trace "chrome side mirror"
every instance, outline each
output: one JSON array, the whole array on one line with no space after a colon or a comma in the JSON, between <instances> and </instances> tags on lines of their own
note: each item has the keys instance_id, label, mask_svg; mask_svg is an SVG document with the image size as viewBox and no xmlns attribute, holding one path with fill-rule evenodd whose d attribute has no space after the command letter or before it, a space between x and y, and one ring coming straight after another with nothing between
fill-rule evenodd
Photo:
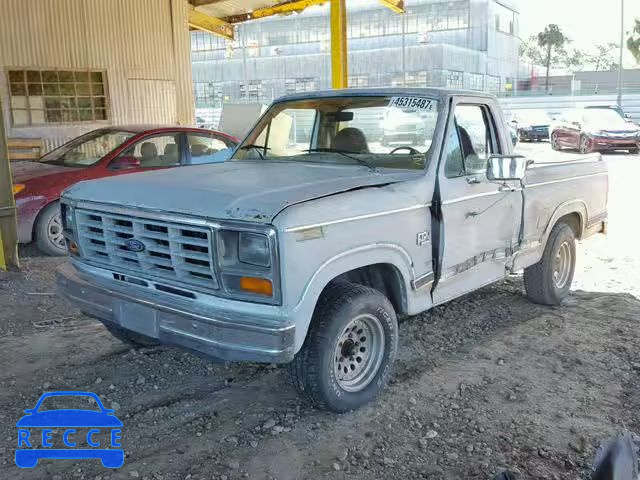
<instances>
[{"instance_id":1,"label":"chrome side mirror","mask_svg":"<svg viewBox=\"0 0 640 480\"><path fill-rule=\"evenodd\" d=\"M499 182L503 182L511 180L522 180L524 177L528 163L526 158L521 155L493 155L488 159L487 172L487 179L490 181Z\"/></svg>"}]
</instances>

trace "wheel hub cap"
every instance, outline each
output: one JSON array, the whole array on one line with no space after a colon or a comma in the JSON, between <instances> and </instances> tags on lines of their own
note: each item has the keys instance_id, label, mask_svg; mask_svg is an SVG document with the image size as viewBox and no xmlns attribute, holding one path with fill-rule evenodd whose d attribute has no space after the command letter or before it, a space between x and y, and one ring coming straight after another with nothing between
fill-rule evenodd
<instances>
[{"instance_id":1,"label":"wheel hub cap","mask_svg":"<svg viewBox=\"0 0 640 480\"><path fill-rule=\"evenodd\" d=\"M65 240L63 234L63 229L62 224L61 217L59 214L52 217L48 225L47 231L50 242L57 247L63 249L65 248Z\"/></svg>"},{"instance_id":2,"label":"wheel hub cap","mask_svg":"<svg viewBox=\"0 0 640 480\"><path fill-rule=\"evenodd\" d=\"M560 246L556 254L553 265L553 280L556 288L561 289L565 287L569 279L572 266L572 255L570 246L568 242L563 242Z\"/></svg>"},{"instance_id":3,"label":"wheel hub cap","mask_svg":"<svg viewBox=\"0 0 640 480\"><path fill-rule=\"evenodd\" d=\"M344 391L355 392L362 390L371 382L378 372L384 356L384 331L379 319L373 315L365 314L357 317L350 321L339 336L334 355L334 374L339 385Z\"/></svg>"}]
</instances>

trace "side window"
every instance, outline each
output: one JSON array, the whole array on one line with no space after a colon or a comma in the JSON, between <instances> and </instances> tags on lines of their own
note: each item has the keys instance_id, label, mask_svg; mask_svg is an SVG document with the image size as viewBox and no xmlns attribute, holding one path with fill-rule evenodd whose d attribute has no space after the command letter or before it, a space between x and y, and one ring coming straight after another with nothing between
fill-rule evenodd
<instances>
[{"instance_id":1,"label":"side window","mask_svg":"<svg viewBox=\"0 0 640 480\"><path fill-rule=\"evenodd\" d=\"M218 153L227 149L228 147L225 141L210 134L204 133L187 133L187 143L189 150L192 164L212 163L224 161L228 159L228 155L220 154Z\"/></svg>"},{"instance_id":2,"label":"side window","mask_svg":"<svg viewBox=\"0 0 640 480\"><path fill-rule=\"evenodd\" d=\"M446 178L457 178L465 175L464 161L459 137L457 129L457 124L454 128L450 128L447 136L445 154L445 165L444 170Z\"/></svg>"},{"instance_id":3,"label":"side window","mask_svg":"<svg viewBox=\"0 0 640 480\"><path fill-rule=\"evenodd\" d=\"M489 156L497 152L493 139L490 125L489 114L485 107L477 105L458 105L455 110L455 118L459 140L462 152L465 175L485 174Z\"/></svg>"},{"instance_id":4,"label":"side window","mask_svg":"<svg viewBox=\"0 0 640 480\"><path fill-rule=\"evenodd\" d=\"M141 168L155 168L177 166L181 164L181 158L179 148L180 133L161 135L151 137L147 137L138 142L119 157L132 157L138 163Z\"/></svg>"}]
</instances>

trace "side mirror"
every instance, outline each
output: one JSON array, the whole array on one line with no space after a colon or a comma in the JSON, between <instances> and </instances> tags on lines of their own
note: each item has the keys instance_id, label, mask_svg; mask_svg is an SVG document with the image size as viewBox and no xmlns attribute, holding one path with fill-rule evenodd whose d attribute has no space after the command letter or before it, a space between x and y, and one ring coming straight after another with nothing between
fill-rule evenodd
<instances>
[{"instance_id":1,"label":"side mirror","mask_svg":"<svg viewBox=\"0 0 640 480\"><path fill-rule=\"evenodd\" d=\"M128 155L124 155L117 158L111 163L110 168L116 170L123 170L137 168L141 167L140 160L133 156Z\"/></svg>"},{"instance_id":2,"label":"side mirror","mask_svg":"<svg viewBox=\"0 0 640 480\"><path fill-rule=\"evenodd\" d=\"M490 181L499 182L503 182L511 180L522 180L524 177L528 163L526 158L521 155L494 155L488 158L487 173L487 179Z\"/></svg>"},{"instance_id":3,"label":"side mirror","mask_svg":"<svg viewBox=\"0 0 640 480\"><path fill-rule=\"evenodd\" d=\"M624 113L624 118L629 119L631 118L631 115L628 113Z\"/></svg>"}]
</instances>

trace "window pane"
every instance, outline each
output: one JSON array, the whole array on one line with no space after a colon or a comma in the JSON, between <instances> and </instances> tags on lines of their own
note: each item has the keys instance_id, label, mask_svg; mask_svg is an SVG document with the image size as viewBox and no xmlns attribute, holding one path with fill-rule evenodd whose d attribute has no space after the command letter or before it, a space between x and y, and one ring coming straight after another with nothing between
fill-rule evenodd
<instances>
[{"instance_id":1,"label":"window pane","mask_svg":"<svg viewBox=\"0 0 640 480\"><path fill-rule=\"evenodd\" d=\"M104 89L103 85L99 84L92 84L92 94L95 95L104 95Z\"/></svg>"},{"instance_id":2,"label":"window pane","mask_svg":"<svg viewBox=\"0 0 640 480\"><path fill-rule=\"evenodd\" d=\"M79 109L80 108L91 108L92 106L91 98L89 97L79 97L77 100Z\"/></svg>"},{"instance_id":3,"label":"window pane","mask_svg":"<svg viewBox=\"0 0 640 480\"><path fill-rule=\"evenodd\" d=\"M96 97L94 98L93 99L93 103L94 107L99 108L105 108L106 106L106 101L104 97Z\"/></svg>"},{"instance_id":4,"label":"window pane","mask_svg":"<svg viewBox=\"0 0 640 480\"><path fill-rule=\"evenodd\" d=\"M44 89L44 94L50 96L59 96L60 94L59 84L55 83L49 84L45 83L43 87Z\"/></svg>"},{"instance_id":5,"label":"window pane","mask_svg":"<svg viewBox=\"0 0 640 480\"><path fill-rule=\"evenodd\" d=\"M101 72L91 72L91 81L97 83L102 83L103 81Z\"/></svg>"},{"instance_id":6,"label":"window pane","mask_svg":"<svg viewBox=\"0 0 640 480\"><path fill-rule=\"evenodd\" d=\"M89 121L93 119L93 114L91 109L80 109L79 112L80 112L79 116L81 121Z\"/></svg>"},{"instance_id":7,"label":"window pane","mask_svg":"<svg viewBox=\"0 0 640 480\"><path fill-rule=\"evenodd\" d=\"M26 72L27 82L32 83L40 83L41 81L41 72L39 71L28 71Z\"/></svg>"},{"instance_id":8,"label":"window pane","mask_svg":"<svg viewBox=\"0 0 640 480\"><path fill-rule=\"evenodd\" d=\"M180 134L174 134L172 135L163 135L144 139L134 145L133 151L129 150L125 155L132 155L139 160L141 167L146 168L175 166L180 164L179 141Z\"/></svg>"},{"instance_id":9,"label":"window pane","mask_svg":"<svg viewBox=\"0 0 640 480\"><path fill-rule=\"evenodd\" d=\"M29 124L29 115L27 110L12 110L12 114L13 120L14 125L25 125Z\"/></svg>"},{"instance_id":10,"label":"window pane","mask_svg":"<svg viewBox=\"0 0 640 480\"><path fill-rule=\"evenodd\" d=\"M455 178L465 175L463 159L460 144L460 142L455 125L454 128L450 128L447 137L445 153L445 167L444 171L447 178Z\"/></svg>"},{"instance_id":11,"label":"window pane","mask_svg":"<svg viewBox=\"0 0 640 480\"><path fill-rule=\"evenodd\" d=\"M24 77L25 79L24 72L22 71L9 71L9 81L12 82L24 82Z\"/></svg>"},{"instance_id":12,"label":"window pane","mask_svg":"<svg viewBox=\"0 0 640 480\"><path fill-rule=\"evenodd\" d=\"M44 124L45 122L45 112L42 110L31 110L31 123L34 124Z\"/></svg>"},{"instance_id":13,"label":"window pane","mask_svg":"<svg viewBox=\"0 0 640 480\"><path fill-rule=\"evenodd\" d=\"M88 83L78 83L80 84L76 84L76 89L77 95L91 95L91 91L90 86Z\"/></svg>"},{"instance_id":14,"label":"window pane","mask_svg":"<svg viewBox=\"0 0 640 480\"><path fill-rule=\"evenodd\" d=\"M48 110L50 109L46 110L46 116L47 122L53 123L57 123L62 121L62 115L61 110Z\"/></svg>"},{"instance_id":15,"label":"window pane","mask_svg":"<svg viewBox=\"0 0 640 480\"><path fill-rule=\"evenodd\" d=\"M78 82L89 82L89 72L75 72L75 81Z\"/></svg>"},{"instance_id":16,"label":"window pane","mask_svg":"<svg viewBox=\"0 0 640 480\"><path fill-rule=\"evenodd\" d=\"M59 73L59 81L62 82L66 82L73 83L74 81L74 77L73 72L69 72L61 71L57 73Z\"/></svg>"},{"instance_id":17,"label":"window pane","mask_svg":"<svg viewBox=\"0 0 640 480\"><path fill-rule=\"evenodd\" d=\"M42 85L38 83L39 84L29 84L28 87L28 91L30 96L37 96L42 95Z\"/></svg>"},{"instance_id":18,"label":"window pane","mask_svg":"<svg viewBox=\"0 0 640 480\"><path fill-rule=\"evenodd\" d=\"M107 116L106 115L106 109L101 108L97 108L96 110L95 108L95 119L98 120L106 120Z\"/></svg>"},{"instance_id":19,"label":"window pane","mask_svg":"<svg viewBox=\"0 0 640 480\"><path fill-rule=\"evenodd\" d=\"M62 95L75 95L75 86L72 84L60 84L60 91Z\"/></svg>"},{"instance_id":20,"label":"window pane","mask_svg":"<svg viewBox=\"0 0 640 480\"><path fill-rule=\"evenodd\" d=\"M47 109L57 109L61 108L60 101L60 99L56 98L46 98L45 101L45 105Z\"/></svg>"},{"instance_id":21,"label":"window pane","mask_svg":"<svg viewBox=\"0 0 640 480\"><path fill-rule=\"evenodd\" d=\"M30 109L44 109L44 104L43 97L39 96L35 96L37 97L29 97L29 105Z\"/></svg>"},{"instance_id":22,"label":"window pane","mask_svg":"<svg viewBox=\"0 0 640 480\"><path fill-rule=\"evenodd\" d=\"M58 72L56 71L43 71L42 74L43 82L50 82L48 83L54 82L58 82Z\"/></svg>"},{"instance_id":23,"label":"window pane","mask_svg":"<svg viewBox=\"0 0 640 480\"><path fill-rule=\"evenodd\" d=\"M60 103L63 109L64 108L75 108L76 106L76 99L72 97L65 97L60 99Z\"/></svg>"},{"instance_id":24,"label":"window pane","mask_svg":"<svg viewBox=\"0 0 640 480\"><path fill-rule=\"evenodd\" d=\"M11 95L23 96L27 94L26 87L24 83L11 83L10 85Z\"/></svg>"},{"instance_id":25,"label":"window pane","mask_svg":"<svg viewBox=\"0 0 640 480\"><path fill-rule=\"evenodd\" d=\"M493 151L490 131L485 120L484 110L478 106L463 105L456 107L455 116L458 126L458 130L464 158L466 174L478 174L486 172L487 159Z\"/></svg>"},{"instance_id":26,"label":"window pane","mask_svg":"<svg viewBox=\"0 0 640 480\"><path fill-rule=\"evenodd\" d=\"M14 108L20 109L24 109L28 108L27 97L25 96L14 96L12 97L11 98L11 107Z\"/></svg>"}]
</instances>

